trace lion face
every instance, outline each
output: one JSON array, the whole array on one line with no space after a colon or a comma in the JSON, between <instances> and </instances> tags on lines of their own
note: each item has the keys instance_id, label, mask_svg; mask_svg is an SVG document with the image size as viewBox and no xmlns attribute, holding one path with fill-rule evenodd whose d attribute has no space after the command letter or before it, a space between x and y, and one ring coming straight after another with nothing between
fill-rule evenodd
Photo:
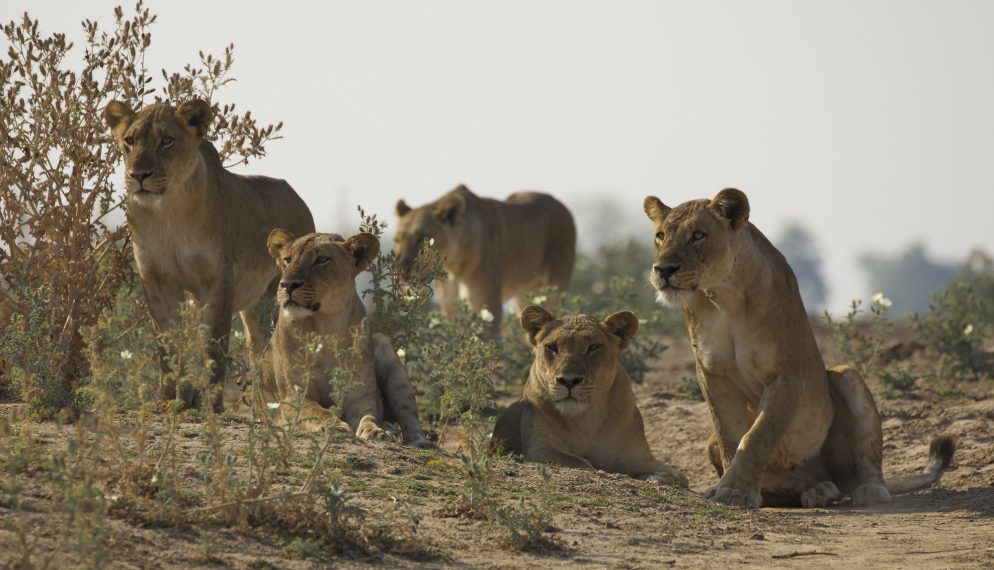
<instances>
[{"instance_id":1,"label":"lion face","mask_svg":"<svg viewBox=\"0 0 994 570\"><path fill-rule=\"evenodd\" d=\"M212 119L211 106L202 100L194 100L182 104L176 109L165 103L158 103L145 108L136 113L127 105L118 101L113 101L104 109L104 118L123 154L125 163L125 185L131 198L137 200L155 200L170 187L180 184L192 175L197 164L198 155L196 151Z\"/></svg>"},{"instance_id":2,"label":"lion face","mask_svg":"<svg viewBox=\"0 0 994 570\"><path fill-rule=\"evenodd\" d=\"M444 258L453 257L455 253L454 249L460 241L457 234L467 205L466 197L462 194L470 192L465 186L461 185L432 204L413 209L403 200L398 201L395 212L399 220L397 231L395 235L394 249L402 276L406 277L413 268L414 262L425 243L431 243Z\"/></svg>"},{"instance_id":3,"label":"lion face","mask_svg":"<svg viewBox=\"0 0 994 570\"><path fill-rule=\"evenodd\" d=\"M695 292L719 285L731 272L735 259L734 241L738 234L748 224L749 206L745 194L735 189L722 190L713 200L697 200L686 202L674 208L667 207L658 198L650 196L645 199L643 208L655 227L655 262L650 274L650 281L657 292L657 300L672 305L680 305L687 301Z\"/></svg>"},{"instance_id":4,"label":"lion face","mask_svg":"<svg viewBox=\"0 0 994 570\"><path fill-rule=\"evenodd\" d=\"M370 233L361 233L346 239L337 234L311 233L296 239L288 230L274 229L269 236L267 245L272 256L281 270L281 277L277 294L277 303L282 317L292 320L324 314L333 314L339 311L345 302L355 294L355 277L371 263L379 253L379 240Z\"/></svg>"},{"instance_id":5,"label":"lion face","mask_svg":"<svg viewBox=\"0 0 994 570\"><path fill-rule=\"evenodd\" d=\"M615 380L618 355L629 343L638 329L638 318L633 312L625 311L613 314L602 321L586 315L566 316L555 319L547 310L531 304L522 311L520 319L529 341L534 347L534 359L531 377L538 382L538 386L561 414L573 416L580 414L594 402L604 401Z\"/></svg>"}]
</instances>

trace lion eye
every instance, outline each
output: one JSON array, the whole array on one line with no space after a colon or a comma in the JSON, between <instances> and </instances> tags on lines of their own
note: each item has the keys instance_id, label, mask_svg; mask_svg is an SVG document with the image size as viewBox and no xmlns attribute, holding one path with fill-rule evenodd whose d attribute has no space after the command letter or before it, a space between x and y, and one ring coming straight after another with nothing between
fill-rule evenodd
<instances>
[{"instance_id":1,"label":"lion eye","mask_svg":"<svg viewBox=\"0 0 994 570\"><path fill-rule=\"evenodd\" d=\"M545 345L545 348L550 354L555 355L558 353L558 347L554 344L550 343Z\"/></svg>"},{"instance_id":2,"label":"lion eye","mask_svg":"<svg viewBox=\"0 0 994 570\"><path fill-rule=\"evenodd\" d=\"M174 141L173 137L168 136L164 136L161 140L161 146L166 147L167 147L171 146L174 142Z\"/></svg>"},{"instance_id":3,"label":"lion eye","mask_svg":"<svg viewBox=\"0 0 994 570\"><path fill-rule=\"evenodd\" d=\"M707 233L700 231L695 231L692 235L692 237L691 241L698 241L702 240L707 237Z\"/></svg>"},{"instance_id":4,"label":"lion eye","mask_svg":"<svg viewBox=\"0 0 994 570\"><path fill-rule=\"evenodd\" d=\"M320 256L315 259L314 265L321 265L329 262L330 258L326 256Z\"/></svg>"},{"instance_id":5,"label":"lion eye","mask_svg":"<svg viewBox=\"0 0 994 570\"><path fill-rule=\"evenodd\" d=\"M665 236L664 232L660 231L655 234L655 239L659 241L663 241Z\"/></svg>"},{"instance_id":6,"label":"lion eye","mask_svg":"<svg viewBox=\"0 0 994 570\"><path fill-rule=\"evenodd\" d=\"M129 136L124 138L124 143L128 146L132 146L134 143L134 138L131 136Z\"/></svg>"},{"instance_id":7,"label":"lion eye","mask_svg":"<svg viewBox=\"0 0 994 570\"><path fill-rule=\"evenodd\" d=\"M587 353L590 354L595 352L601 349L603 345L597 344L593 344L588 347Z\"/></svg>"}]
</instances>

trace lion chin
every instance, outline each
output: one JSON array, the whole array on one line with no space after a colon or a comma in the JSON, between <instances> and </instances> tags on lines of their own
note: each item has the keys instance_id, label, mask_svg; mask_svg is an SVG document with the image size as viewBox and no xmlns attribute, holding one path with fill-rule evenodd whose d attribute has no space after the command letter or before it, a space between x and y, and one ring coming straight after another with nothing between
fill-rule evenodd
<instances>
[{"instance_id":1,"label":"lion chin","mask_svg":"<svg viewBox=\"0 0 994 570\"><path fill-rule=\"evenodd\" d=\"M575 399L576 398L566 398L556 402L555 407L562 415L575 416L580 414L587 408L588 404Z\"/></svg>"},{"instance_id":2,"label":"lion chin","mask_svg":"<svg viewBox=\"0 0 994 570\"><path fill-rule=\"evenodd\" d=\"M315 312L296 303L286 303L281 310L281 316L291 321L301 319L311 315Z\"/></svg>"},{"instance_id":3,"label":"lion chin","mask_svg":"<svg viewBox=\"0 0 994 570\"><path fill-rule=\"evenodd\" d=\"M677 307L682 307L693 295L694 289L676 289L671 287L667 287L662 289L657 289L656 294L656 299L658 303L668 306Z\"/></svg>"}]
</instances>

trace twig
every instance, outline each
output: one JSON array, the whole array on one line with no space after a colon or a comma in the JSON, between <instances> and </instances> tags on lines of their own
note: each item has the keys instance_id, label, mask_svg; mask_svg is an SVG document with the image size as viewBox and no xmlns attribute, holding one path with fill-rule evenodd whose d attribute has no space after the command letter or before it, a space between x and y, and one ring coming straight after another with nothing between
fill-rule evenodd
<instances>
[{"instance_id":1,"label":"twig","mask_svg":"<svg viewBox=\"0 0 994 570\"><path fill-rule=\"evenodd\" d=\"M928 554L934 554L955 552L973 550L976 548L974 547L960 547L962 548L945 549L941 550L925 551L910 551L905 554L917 554L921 555Z\"/></svg>"},{"instance_id":2,"label":"twig","mask_svg":"<svg viewBox=\"0 0 994 570\"><path fill-rule=\"evenodd\" d=\"M308 495L308 493L299 492L288 494L274 495L252 499L239 500L218 505L201 507L186 510L184 514L190 514L202 512L206 512L223 509L230 507L242 505L263 503L275 500L288 499Z\"/></svg>"},{"instance_id":3,"label":"twig","mask_svg":"<svg viewBox=\"0 0 994 570\"><path fill-rule=\"evenodd\" d=\"M786 554L772 555L772 558L777 559L787 559L804 556L824 555L829 556L839 556L835 553L814 551L809 551L803 552L796 551Z\"/></svg>"}]
</instances>

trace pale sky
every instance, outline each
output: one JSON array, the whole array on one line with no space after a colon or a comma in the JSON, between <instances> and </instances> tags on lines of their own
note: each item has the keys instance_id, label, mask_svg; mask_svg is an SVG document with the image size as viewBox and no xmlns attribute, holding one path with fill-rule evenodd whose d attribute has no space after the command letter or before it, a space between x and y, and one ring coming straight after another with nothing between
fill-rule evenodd
<instances>
[{"instance_id":1,"label":"pale sky","mask_svg":"<svg viewBox=\"0 0 994 570\"><path fill-rule=\"evenodd\" d=\"M480 195L503 197L516 190L537 189L555 194L578 214L581 239L590 241L584 213L598 196L607 196L623 215L618 224L649 241L652 230L640 209L645 194L656 194L669 205L713 195L725 186L739 187L750 196L753 222L773 240L791 219L804 224L818 239L832 289L831 310L843 312L850 298L867 295L855 256L868 250L894 254L916 240L941 259L960 260L972 247L994 248L990 219L994 206L994 1L785 1L745 2L514 1L196 2L170 0L149 3L158 16L147 65L177 72L201 50L219 55L233 41L237 82L218 95L266 121L285 121L284 139L269 145L269 156L240 171L286 178L310 205L320 230L352 232L357 202L393 221L393 205L400 196L416 206L463 182ZM66 32L81 44L80 20L88 18L110 25L114 2L3 0L0 17L4 23L28 10L46 32Z\"/></svg>"}]
</instances>

